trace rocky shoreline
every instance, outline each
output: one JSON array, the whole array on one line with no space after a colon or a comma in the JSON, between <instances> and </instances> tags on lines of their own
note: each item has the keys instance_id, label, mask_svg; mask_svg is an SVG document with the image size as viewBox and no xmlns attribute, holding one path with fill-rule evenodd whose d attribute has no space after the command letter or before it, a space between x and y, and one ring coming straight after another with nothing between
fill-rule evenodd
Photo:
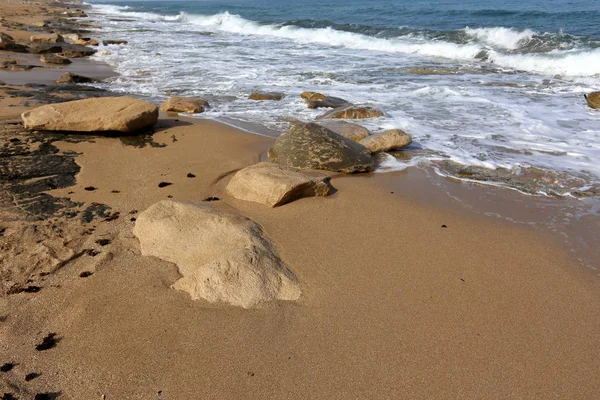
<instances>
[{"instance_id":1,"label":"rocky shoreline","mask_svg":"<svg viewBox=\"0 0 600 400\"><path fill-rule=\"evenodd\" d=\"M46 0L35 4L0 0L0 69L10 75L50 70L48 83L0 84L0 333L5 344L1 349L0 391L5 399L234 398L349 398L361 393L370 398L459 396L465 389L480 396L503 392L507 379L512 393L550 398L579 392L584 399L599 388L589 347L598 346L598 318L590 317L599 304L598 282L573 274L572 261L548 240L526 231L459 213L424 206L397 196L373 174L382 151L410 158L412 136L397 128L374 133L349 121L378 117L383 111L313 91L299 94L309 108L329 109L314 121L289 120L290 129L276 139L250 135L212 120L189 120L179 114L199 114L211 106L204 98L172 97L160 106L82 84L101 79L106 72L73 68L96 51L95 26L81 22L85 8ZM277 102L283 93L259 91L249 95L250 100ZM470 168L454 172L469 177L482 173L487 180L508 179L501 170L494 177ZM569 349L561 358L545 350L548 346ZM508 368L520 376L497 379ZM532 171L532 180L544 181L545 173ZM441 161L437 167L451 172L453 165ZM535 365L523 367L523 352ZM533 193L544 188L525 182ZM128 45L120 38L105 43ZM434 377L440 384L430 384L424 377ZM27 63L33 53L40 63ZM457 373L459 364L469 373ZM575 385L573 377L586 378Z\"/></svg>"}]
</instances>

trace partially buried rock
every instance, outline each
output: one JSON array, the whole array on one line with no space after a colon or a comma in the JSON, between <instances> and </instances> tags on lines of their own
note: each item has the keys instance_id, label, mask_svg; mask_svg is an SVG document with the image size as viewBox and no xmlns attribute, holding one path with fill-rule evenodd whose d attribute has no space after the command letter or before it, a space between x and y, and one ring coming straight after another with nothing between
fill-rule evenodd
<instances>
[{"instance_id":1,"label":"partially buried rock","mask_svg":"<svg viewBox=\"0 0 600 400\"><path fill-rule=\"evenodd\" d=\"M401 149L408 146L412 143L412 137L407 133L399 129L390 129L392 130L387 130L381 133L369 136L361 140L360 143L368 149L372 153L383 152Z\"/></svg>"},{"instance_id":2,"label":"partially buried rock","mask_svg":"<svg viewBox=\"0 0 600 400\"><path fill-rule=\"evenodd\" d=\"M373 108L368 106L348 106L334 109L316 118L319 119L360 119L375 118L380 117L384 115L382 111Z\"/></svg>"},{"instance_id":3,"label":"partially buried rock","mask_svg":"<svg viewBox=\"0 0 600 400\"><path fill-rule=\"evenodd\" d=\"M72 83L90 83L99 82L96 79L80 75L74 74L67 72L59 77L56 81L57 84Z\"/></svg>"},{"instance_id":4,"label":"partially buried rock","mask_svg":"<svg viewBox=\"0 0 600 400\"><path fill-rule=\"evenodd\" d=\"M204 112L209 106L208 101L197 97L171 97L164 103L160 107L161 111L166 112L189 113L191 114Z\"/></svg>"},{"instance_id":5,"label":"partially buried rock","mask_svg":"<svg viewBox=\"0 0 600 400\"><path fill-rule=\"evenodd\" d=\"M299 96L304 99L307 104L308 108L314 109L319 108L337 108L351 106L351 103L341 98L329 96L316 92L304 92Z\"/></svg>"},{"instance_id":6,"label":"partially buried rock","mask_svg":"<svg viewBox=\"0 0 600 400\"><path fill-rule=\"evenodd\" d=\"M59 34L55 33L51 34L38 34L30 36L30 42L45 43L64 43L65 41L63 37Z\"/></svg>"},{"instance_id":7,"label":"partially buried rock","mask_svg":"<svg viewBox=\"0 0 600 400\"><path fill-rule=\"evenodd\" d=\"M353 141L358 142L367 137L370 133L368 129L360 125L351 123L345 121L327 120L323 120L325 121L319 122L319 124L336 133L349 139Z\"/></svg>"},{"instance_id":8,"label":"partially buried rock","mask_svg":"<svg viewBox=\"0 0 600 400\"><path fill-rule=\"evenodd\" d=\"M73 63L67 58L50 54L46 54L48 55L42 55L39 60L43 63L58 64L64 65Z\"/></svg>"},{"instance_id":9,"label":"partially buried rock","mask_svg":"<svg viewBox=\"0 0 600 400\"><path fill-rule=\"evenodd\" d=\"M230 195L238 199L260 203L270 207L276 207L304 197L323 196L329 195L331 189L329 176L321 173L311 173L269 162L263 162L245 168L237 172L228 184L226 189Z\"/></svg>"},{"instance_id":10,"label":"partially buried rock","mask_svg":"<svg viewBox=\"0 0 600 400\"><path fill-rule=\"evenodd\" d=\"M249 98L247 99L260 101L263 100L279 101L284 98L284 94L279 92L274 92L258 91L253 93L248 97Z\"/></svg>"},{"instance_id":11,"label":"partially buried rock","mask_svg":"<svg viewBox=\"0 0 600 400\"><path fill-rule=\"evenodd\" d=\"M47 105L25 112L21 116L25 129L38 130L87 132L102 132L109 131L132 132L153 126L157 122L158 116L158 110L156 106L147 102L129 97L105 97L101 98L94 98Z\"/></svg>"},{"instance_id":12,"label":"partially buried rock","mask_svg":"<svg viewBox=\"0 0 600 400\"><path fill-rule=\"evenodd\" d=\"M369 151L365 147L330 130L316 123L303 124L299 123L293 125L287 133L281 135L275 142L268 152L269 160L285 165L301 169L313 169L347 173L364 172L373 171L374 163Z\"/></svg>"},{"instance_id":13,"label":"partially buried rock","mask_svg":"<svg viewBox=\"0 0 600 400\"><path fill-rule=\"evenodd\" d=\"M587 95L584 95L585 98L589 107L595 109L600 109L600 92L593 92Z\"/></svg>"},{"instance_id":14,"label":"partially buried rock","mask_svg":"<svg viewBox=\"0 0 600 400\"><path fill-rule=\"evenodd\" d=\"M263 302L275 300L297 300L302 293L296 278L280 258L274 245L263 233L260 226L242 215L228 211L219 210L206 203L180 202L171 200L164 200L151 206L137 218L133 232L140 241L142 256L153 256L176 264L182 277L173 284L173 288L189 293L192 299L204 299L210 302L223 302L245 308L249 308Z\"/></svg>"}]
</instances>

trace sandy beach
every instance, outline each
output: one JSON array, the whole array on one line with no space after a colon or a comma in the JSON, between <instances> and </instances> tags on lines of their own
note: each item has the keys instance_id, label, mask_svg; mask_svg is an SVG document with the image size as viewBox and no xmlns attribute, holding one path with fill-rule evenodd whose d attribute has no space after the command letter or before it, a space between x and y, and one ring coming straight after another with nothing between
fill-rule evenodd
<instances>
[{"instance_id":1,"label":"sandy beach","mask_svg":"<svg viewBox=\"0 0 600 400\"><path fill-rule=\"evenodd\" d=\"M215 121L162 114L152 133L114 137L91 134L31 132L23 128L19 114L58 96L70 100L90 95L81 88L59 93L23 83L49 84L66 70L99 79L112 75L109 67L80 58L66 67L28 70L23 72L0 71L0 127L0 207L0 343L0 391L6 399L439 399L594 399L600 392L600 378L597 372L600 356L600 285L597 271L583 266L556 235L487 216L445 200L448 194L418 171L345 175L328 171L335 192L329 196L303 198L275 208L233 198L225 188L236 171L263 160L276 139L249 133ZM155 257L143 256L134 229L139 214L161 200L192 201L240 214L259 224L297 278L303 295L296 301L269 301L249 309L189 298L190 294L170 288L181 276L176 265ZM29 25L49 18L47 9L65 7L42 1L38 5L1 0L2 25L11 20ZM30 63L34 55L0 51L0 60L19 57ZM18 176L36 168L42 171L25 180ZM6 32L16 39L28 37L12 28ZM36 159L53 169L33 167ZM454 181L453 190L466 192Z\"/></svg>"}]
</instances>

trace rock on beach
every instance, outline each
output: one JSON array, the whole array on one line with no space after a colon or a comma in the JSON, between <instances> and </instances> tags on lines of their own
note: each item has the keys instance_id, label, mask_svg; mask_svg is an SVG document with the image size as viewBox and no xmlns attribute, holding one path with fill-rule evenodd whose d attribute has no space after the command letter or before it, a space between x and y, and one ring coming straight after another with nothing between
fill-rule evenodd
<instances>
[{"instance_id":1,"label":"rock on beach","mask_svg":"<svg viewBox=\"0 0 600 400\"><path fill-rule=\"evenodd\" d=\"M329 195L332 189L329 183L330 177L321 173L309 172L269 162L263 162L245 168L237 172L226 187L227 192L236 199L256 202L271 207L276 207L304 197L325 196Z\"/></svg>"},{"instance_id":2,"label":"rock on beach","mask_svg":"<svg viewBox=\"0 0 600 400\"><path fill-rule=\"evenodd\" d=\"M375 153L401 149L408 146L412 143L412 137L407 133L399 129L391 129L378 134L376 134L363 138L359 143L366 147L371 153Z\"/></svg>"},{"instance_id":3,"label":"rock on beach","mask_svg":"<svg viewBox=\"0 0 600 400\"><path fill-rule=\"evenodd\" d=\"M345 121L331 120L324 120L317 123L322 126L323 126L332 131L353 141L358 142L370 135L370 133L368 129L360 125L351 123Z\"/></svg>"},{"instance_id":4,"label":"rock on beach","mask_svg":"<svg viewBox=\"0 0 600 400\"><path fill-rule=\"evenodd\" d=\"M268 151L269 160L284 165L301 169L312 169L346 173L369 172L374 169L374 163L369 151L363 146L332 131L316 123L298 123L293 125L287 133L282 134Z\"/></svg>"},{"instance_id":5,"label":"rock on beach","mask_svg":"<svg viewBox=\"0 0 600 400\"><path fill-rule=\"evenodd\" d=\"M161 111L166 112L187 113L191 114L204 112L209 106L208 101L197 97L177 97L175 96L170 98L160 106Z\"/></svg>"},{"instance_id":6,"label":"rock on beach","mask_svg":"<svg viewBox=\"0 0 600 400\"><path fill-rule=\"evenodd\" d=\"M158 108L150 103L129 97L101 97L47 105L24 112L21 116L25 129L36 130L83 132L100 132L115 131L129 133L138 131L153 126L158 120Z\"/></svg>"},{"instance_id":7,"label":"rock on beach","mask_svg":"<svg viewBox=\"0 0 600 400\"><path fill-rule=\"evenodd\" d=\"M312 109L321 108L336 108L352 106L350 102L341 98L329 96L316 92L310 92L306 91L306 92L301 93L300 97L304 99L308 107Z\"/></svg>"},{"instance_id":8,"label":"rock on beach","mask_svg":"<svg viewBox=\"0 0 600 400\"><path fill-rule=\"evenodd\" d=\"M182 277L173 284L173 288L189 293L192 299L204 299L210 302L222 302L245 308L251 308L263 302L275 300L297 300L301 294L300 286L295 276L280 258L274 245L264 234L260 225L237 213L221 210L205 203L181 202L169 200L164 200L153 205L138 216L133 232L140 242L142 255L155 257L176 264Z\"/></svg>"}]
</instances>

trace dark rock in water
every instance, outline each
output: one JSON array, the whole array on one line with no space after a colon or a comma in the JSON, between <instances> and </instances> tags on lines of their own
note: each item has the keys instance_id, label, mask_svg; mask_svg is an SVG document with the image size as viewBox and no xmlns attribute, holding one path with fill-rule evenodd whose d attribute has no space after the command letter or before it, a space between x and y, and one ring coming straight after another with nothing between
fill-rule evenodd
<instances>
[{"instance_id":1,"label":"dark rock in water","mask_svg":"<svg viewBox=\"0 0 600 400\"><path fill-rule=\"evenodd\" d=\"M128 41L124 40L103 40L102 44L106 46L109 45L124 45L128 44Z\"/></svg>"},{"instance_id":2,"label":"dark rock in water","mask_svg":"<svg viewBox=\"0 0 600 400\"><path fill-rule=\"evenodd\" d=\"M189 178L195 178L196 176L196 175L192 173L188 173L187 176Z\"/></svg>"},{"instance_id":3,"label":"dark rock in water","mask_svg":"<svg viewBox=\"0 0 600 400\"><path fill-rule=\"evenodd\" d=\"M363 146L315 123L294 124L288 132L280 136L268 152L269 160L284 165L301 169L314 169L348 173L373 171L374 163L369 151Z\"/></svg>"},{"instance_id":4,"label":"dark rock in water","mask_svg":"<svg viewBox=\"0 0 600 400\"><path fill-rule=\"evenodd\" d=\"M275 101L279 101L283 99L284 98L284 94L279 92L256 91L249 95L248 99L251 100L263 101L266 100Z\"/></svg>"},{"instance_id":5,"label":"dark rock in water","mask_svg":"<svg viewBox=\"0 0 600 400\"><path fill-rule=\"evenodd\" d=\"M600 109L600 92L593 92L585 96L584 94L584 96L589 107L595 109Z\"/></svg>"},{"instance_id":6,"label":"dark rock in water","mask_svg":"<svg viewBox=\"0 0 600 400\"><path fill-rule=\"evenodd\" d=\"M84 278L85 278L89 277L93 275L93 272L89 271L84 271L79 274L79 277Z\"/></svg>"},{"instance_id":7,"label":"dark rock in water","mask_svg":"<svg viewBox=\"0 0 600 400\"><path fill-rule=\"evenodd\" d=\"M99 82L96 79L75 74L68 72L59 77L56 81L57 84L70 83L90 83Z\"/></svg>"},{"instance_id":8,"label":"dark rock in water","mask_svg":"<svg viewBox=\"0 0 600 400\"><path fill-rule=\"evenodd\" d=\"M481 167L464 165L448 160L434 161L433 163L443 174L460 179L466 179L513 188L527 194L538 195L560 196L569 193L575 197L583 197L600 196L600 185L589 185L589 181L582 176L576 176L568 172L551 171L533 167L523 167L513 170L503 168L491 169Z\"/></svg>"},{"instance_id":9,"label":"dark rock in water","mask_svg":"<svg viewBox=\"0 0 600 400\"><path fill-rule=\"evenodd\" d=\"M384 115L382 111L373 108L368 106L346 106L348 107L336 108L316 118L319 120L322 119L362 119L382 117Z\"/></svg>"},{"instance_id":10,"label":"dark rock in water","mask_svg":"<svg viewBox=\"0 0 600 400\"><path fill-rule=\"evenodd\" d=\"M352 104L346 100L341 98L329 96L316 92L304 92L299 96L304 99L307 104L308 108L314 109L321 108L336 108L352 106Z\"/></svg>"},{"instance_id":11,"label":"dark rock in water","mask_svg":"<svg viewBox=\"0 0 600 400\"><path fill-rule=\"evenodd\" d=\"M159 188L163 188L171 185L173 184L170 182L160 182L158 185Z\"/></svg>"}]
</instances>

